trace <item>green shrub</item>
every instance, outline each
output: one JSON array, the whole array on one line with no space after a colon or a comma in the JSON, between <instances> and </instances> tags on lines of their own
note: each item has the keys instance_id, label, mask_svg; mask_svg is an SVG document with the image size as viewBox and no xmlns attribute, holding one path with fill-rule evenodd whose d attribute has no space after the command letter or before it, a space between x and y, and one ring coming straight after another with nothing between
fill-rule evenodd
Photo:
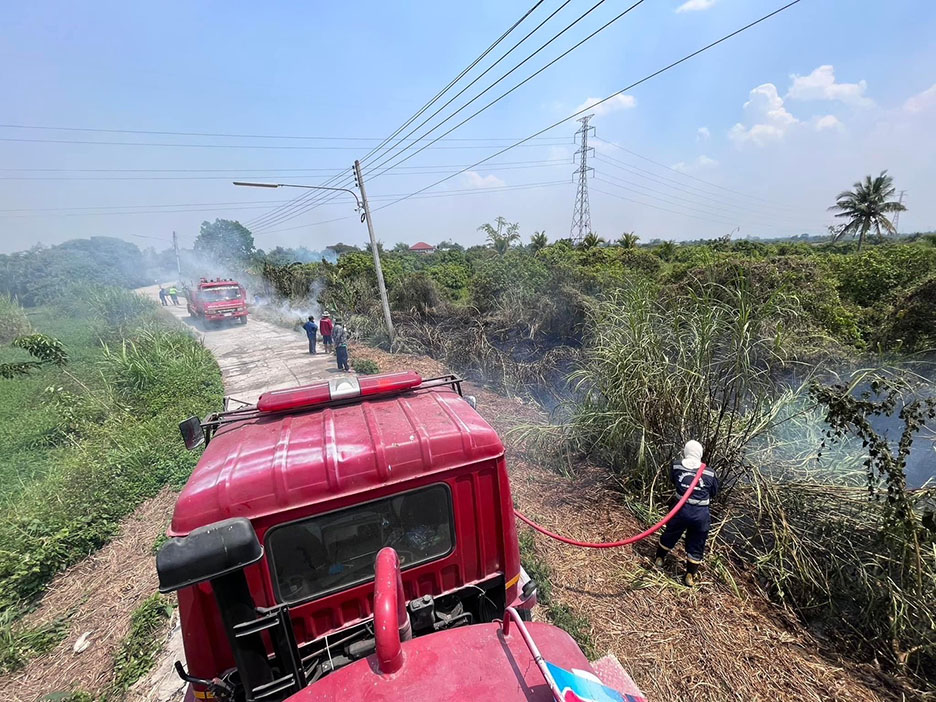
<instances>
[{"instance_id":1,"label":"green shrub","mask_svg":"<svg viewBox=\"0 0 936 702\"><path fill-rule=\"evenodd\" d=\"M421 315L426 315L435 309L440 304L440 296L438 288L433 278L423 272L417 272L404 275L391 291L390 299L394 309L406 312L411 312Z\"/></svg>"},{"instance_id":2,"label":"green shrub","mask_svg":"<svg viewBox=\"0 0 936 702\"><path fill-rule=\"evenodd\" d=\"M877 341L888 348L901 347L909 351L922 351L936 349L936 276L932 276L914 286L895 301L876 337Z\"/></svg>"},{"instance_id":3,"label":"green shrub","mask_svg":"<svg viewBox=\"0 0 936 702\"><path fill-rule=\"evenodd\" d=\"M902 289L936 273L936 248L918 245L883 245L868 248L860 253L845 256L835 255L829 257L829 265L837 280L839 291L845 300L864 307L870 307L889 300Z\"/></svg>"},{"instance_id":4,"label":"green shrub","mask_svg":"<svg viewBox=\"0 0 936 702\"><path fill-rule=\"evenodd\" d=\"M369 375L379 373L380 371L378 364L372 360L364 359L360 359L352 361L352 366L356 373L363 375Z\"/></svg>"}]
</instances>

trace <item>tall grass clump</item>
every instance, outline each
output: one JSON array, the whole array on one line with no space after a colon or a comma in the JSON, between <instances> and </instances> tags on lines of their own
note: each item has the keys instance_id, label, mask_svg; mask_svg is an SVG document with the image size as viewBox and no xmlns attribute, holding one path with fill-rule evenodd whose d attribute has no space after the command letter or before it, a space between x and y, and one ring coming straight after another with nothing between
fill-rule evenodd
<instances>
[{"instance_id":1,"label":"tall grass clump","mask_svg":"<svg viewBox=\"0 0 936 702\"><path fill-rule=\"evenodd\" d=\"M781 410L796 393L777 384L782 372L795 359L789 332L796 320L795 298L778 293L765 299L755 299L740 279L735 287L710 286L686 290L676 296L664 296L653 285L638 282L598 303L590 312L583 362L570 378L576 397L565 432L574 449L605 463L640 490L652 487L688 439L696 439L706 447L706 461L719 472L723 485L730 487L747 471L746 448L780 419Z\"/></svg>"},{"instance_id":2,"label":"tall grass clump","mask_svg":"<svg viewBox=\"0 0 936 702\"><path fill-rule=\"evenodd\" d=\"M0 294L0 345L8 344L17 338L28 334L31 330L31 326L24 310L13 297L8 294Z\"/></svg>"}]
</instances>

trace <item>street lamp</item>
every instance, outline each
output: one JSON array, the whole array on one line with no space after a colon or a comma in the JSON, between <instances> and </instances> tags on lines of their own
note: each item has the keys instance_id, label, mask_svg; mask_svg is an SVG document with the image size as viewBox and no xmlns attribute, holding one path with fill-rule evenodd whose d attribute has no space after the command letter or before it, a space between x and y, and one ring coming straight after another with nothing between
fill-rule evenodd
<instances>
[{"instance_id":1,"label":"street lamp","mask_svg":"<svg viewBox=\"0 0 936 702\"><path fill-rule=\"evenodd\" d=\"M350 194L354 197L358 212L362 207L361 202L356 193L351 189L321 186L302 185L296 184L268 183L242 182L236 181L232 185L239 186L269 188L274 188L287 187L322 190L346 192Z\"/></svg>"},{"instance_id":2,"label":"street lamp","mask_svg":"<svg viewBox=\"0 0 936 702\"><path fill-rule=\"evenodd\" d=\"M270 188L286 187L319 190L347 192L354 197L357 206L356 211L363 209L362 220L367 223L378 286L386 326L391 343L394 337L394 329L390 312L389 303L378 249L365 190L359 162L355 161L354 166L358 184L361 190L361 199L352 189L332 187L294 184L274 183L234 182L235 186Z\"/></svg>"}]
</instances>

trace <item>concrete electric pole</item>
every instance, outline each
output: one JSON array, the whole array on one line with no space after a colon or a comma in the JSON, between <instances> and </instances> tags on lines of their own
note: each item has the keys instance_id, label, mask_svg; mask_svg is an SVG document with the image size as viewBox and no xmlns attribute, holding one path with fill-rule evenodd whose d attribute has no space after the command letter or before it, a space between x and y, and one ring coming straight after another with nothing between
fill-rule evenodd
<instances>
[{"instance_id":1,"label":"concrete electric pole","mask_svg":"<svg viewBox=\"0 0 936 702\"><path fill-rule=\"evenodd\" d=\"M177 235L174 230L172 234L173 245L177 266L177 270L179 278L179 283L181 283L182 277L181 264L180 260L180 256L178 244Z\"/></svg>"},{"instance_id":2,"label":"concrete electric pole","mask_svg":"<svg viewBox=\"0 0 936 702\"><path fill-rule=\"evenodd\" d=\"M591 114L576 120L583 125L575 134L580 137L580 147L577 153L579 158L577 173L578 177L578 185L570 233L570 237L576 242L580 242L591 230L590 211L587 184L587 176L590 169L587 165L587 157L590 150L588 146L588 133L594 127L589 127L588 122L595 115Z\"/></svg>"},{"instance_id":3,"label":"concrete electric pole","mask_svg":"<svg viewBox=\"0 0 936 702\"><path fill-rule=\"evenodd\" d=\"M360 191L365 220L367 224L377 280L386 326L391 343L394 337L394 331L381 263L370 210L359 160L354 161L354 172L358 187Z\"/></svg>"}]
</instances>

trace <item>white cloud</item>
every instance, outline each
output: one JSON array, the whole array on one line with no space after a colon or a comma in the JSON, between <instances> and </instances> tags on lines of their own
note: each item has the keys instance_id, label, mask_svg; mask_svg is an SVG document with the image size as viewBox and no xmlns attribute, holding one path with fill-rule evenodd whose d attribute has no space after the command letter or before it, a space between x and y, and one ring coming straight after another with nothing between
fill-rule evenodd
<instances>
[{"instance_id":1,"label":"white cloud","mask_svg":"<svg viewBox=\"0 0 936 702\"><path fill-rule=\"evenodd\" d=\"M716 2L716 0L688 0L675 9L676 13L682 13L686 12L706 10L712 7Z\"/></svg>"},{"instance_id":2,"label":"white cloud","mask_svg":"<svg viewBox=\"0 0 936 702\"><path fill-rule=\"evenodd\" d=\"M749 142L761 147L770 142L782 140L789 128L799 124L799 120L786 110L783 99L779 96L775 85L766 82L750 91L749 100L744 104L743 109L748 122L751 126L747 127L741 123L735 124L729 132L729 137L738 144Z\"/></svg>"},{"instance_id":3,"label":"white cloud","mask_svg":"<svg viewBox=\"0 0 936 702\"><path fill-rule=\"evenodd\" d=\"M817 131L822 131L828 129L842 129L843 126L840 120L832 114L820 117L815 121L814 126Z\"/></svg>"},{"instance_id":4,"label":"white cloud","mask_svg":"<svg viewBox=\"0 0 936 702\"><path fill-rule=\"evenodd\" d=\"M873 101L865 96L867 85L866 81L862 80L857 83L836 83L833 65L821 65L806 76L791 74L792 83L786 99L807 100L836 100L853 106L864 107L874 105Z\"/></svg>"},{"instance_id":5,"label":"white cloud","mask_svg":"<svg viewBox=\"0 0 936 702\"><path fill-rule=\"evenodd\" d=\"M467 187L480 189L504 186L506 182L494 175L483 176L476 171L471 170L463 174L463 179Z\"/></svg>"},{"instance_id":6,"label":"white cloud","mask_svg":"<svg viewBox=\"0 0 936 702\"><path fill-rule=\"evenodd\" d=\"M707 141L711 136L709 128L705 126L697 128L697 141Z\"/></svg>"},{"instance_id":7,"label":"white cloud","mask_svg":"<svg viewBox=\"0 0 936 702\"><path fill-rule=\"evenodd\" d=\"M688 163L682 161L673 165L672 168L683 173L689 173L713 168L719 165L718 161L705 155L701 155Z\"/></svg>"},{"instance_id":8,"label":"white cloud","mask_svg":"<svg viewBox=\"0 0 936 702\"><path fill-rule=\"evenodd\" d=\"M903 108L905 111L913 114L929 110L936 106L936 83L926 90L911 97L905 101Z\"/></svg>"},{"instance_id":9,"label":"white cloud","mask_svg":"<svg viewBox=\"0 0 936 702\"><path fill-rule=\"evenodd\" d=\"M575 113L594 107L593 111L595 115L602 116L618 110L634 108L636 102L635 98L630 95L617 95L599 105L595 105L602 99L598 98L589 98L574 110Z\"/></svg>"}]
</instances>

